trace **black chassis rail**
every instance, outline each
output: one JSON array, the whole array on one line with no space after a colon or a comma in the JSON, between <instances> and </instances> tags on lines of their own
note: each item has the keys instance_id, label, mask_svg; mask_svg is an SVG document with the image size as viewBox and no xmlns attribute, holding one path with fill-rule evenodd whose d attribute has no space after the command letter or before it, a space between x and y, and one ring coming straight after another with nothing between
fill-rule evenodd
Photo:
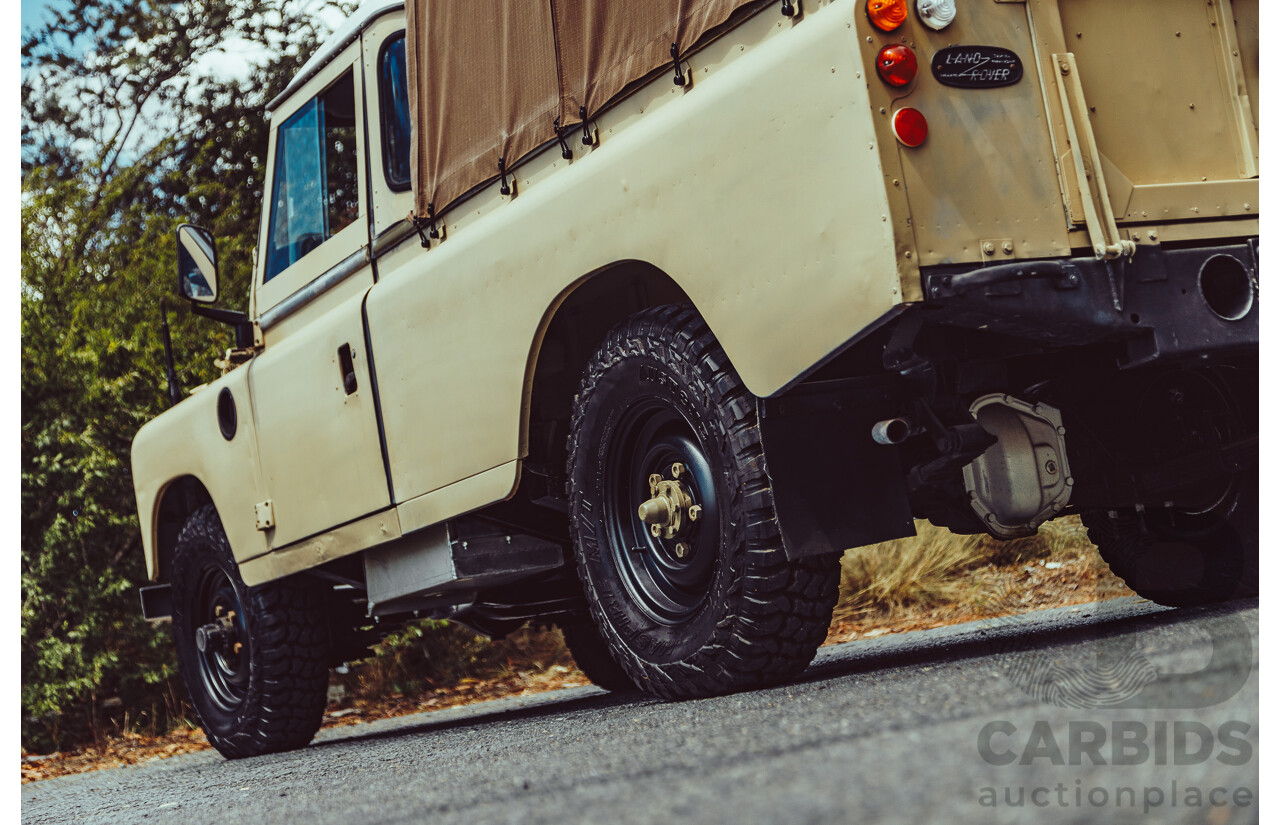
<instances>
[{"instance_id":1,"label":"black chassis rail","mask_svg":"<svg viewBox=\"0 0 1280 825\"><path fill-rule=\"evenodd\" d=\"M1068 347L1107 341L1124 342L1119 366L1128 368L1170 358L1255 349L1258 344L1258 239L1252 238L1228 245L1171 249L1158 246L1140 246L1133 257L1102 261L1091 258L1040 260L981 266L937 266L921 272L929 321L1008 335L1051 347Z\"/></svg>"}]
</instances>

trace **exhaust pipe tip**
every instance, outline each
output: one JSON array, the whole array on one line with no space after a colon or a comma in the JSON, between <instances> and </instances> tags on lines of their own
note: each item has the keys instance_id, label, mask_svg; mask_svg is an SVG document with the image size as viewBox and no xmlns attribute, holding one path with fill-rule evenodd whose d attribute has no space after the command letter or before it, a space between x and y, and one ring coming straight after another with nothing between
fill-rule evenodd
<instances>
[{"instance_id":1,"label":"exhaust pipe tip","mask_svg":"<svg viewBox=\"0 0 1280 825\"><path fill-rule=\"evenodd\" d=\"M874 425L871 432L872 438L876 443L887 446L896 446L906 440L912 433L913 428L911 422L905 418L894 418L881 421Z\"/></svg>"}]
</instances>

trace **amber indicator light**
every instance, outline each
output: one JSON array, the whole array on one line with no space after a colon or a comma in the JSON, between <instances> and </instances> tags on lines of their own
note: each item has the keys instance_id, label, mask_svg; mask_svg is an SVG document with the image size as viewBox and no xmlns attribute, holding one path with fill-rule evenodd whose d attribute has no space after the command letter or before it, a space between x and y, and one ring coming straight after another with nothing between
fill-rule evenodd
<instances>
[{"instance_id":1,"label":"amber indicator light","mask_svg":"<svg viewBox=\"0 0 1280 825\"><path fill-rule=\"evenodd\" d=\"M867 0L866 10L869 18L876 27L883 31L889 32L898 29L906 20L909 12L907 0Z\"/></svg>"},{"instance_id":2,"label":"amber indicator light","mask_svg":"<svg viewBox=\"0 0 1280 825\"><path fill-rule=\"evenodd\" d=\"M903 87L907 85L915 78L918 68L917 59L913 50L907 46L898 44L887 46L881 49L877 58L877 70L882 80L891 86L898 87Z\"/></svg>"},{"instance_id":3,"label":"amber indicator light","mask_svg":"<svg viewBox=\"0 0 1280 825\"><path fill-rule=\"evenodd\" d=\"M895 112L892 119L892 127L896 138L904 145L912 148L920 146L926 139L928 132L928 124L923 114L916 109L909 107L904 107Z\"/></svg>"}]
</instances>

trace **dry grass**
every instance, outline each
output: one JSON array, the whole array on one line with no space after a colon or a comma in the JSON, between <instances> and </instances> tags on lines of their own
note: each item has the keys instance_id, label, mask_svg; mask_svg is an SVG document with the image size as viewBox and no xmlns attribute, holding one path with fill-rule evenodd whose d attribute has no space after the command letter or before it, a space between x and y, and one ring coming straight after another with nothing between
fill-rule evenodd
<instances>
[{"instance_id":1,"label":"dry grass","mask_svg":"<svg viewBox=\"0 0 1280 825\"><path fill-rule=\"evenodd\" d=\"M1053 558L1079 560L1101 563L1078 518L1070 517L1045 524L1036 535L1012 541L998 541L984 534L971 536L956 535L923 521L916 522L918 536L847 551L842 561L841 599L836 612L837 619L847 619L863 615L894 614L972 601L975 596L971 572L983 567L1008 568Z\"/></svg>"}]
</instances>

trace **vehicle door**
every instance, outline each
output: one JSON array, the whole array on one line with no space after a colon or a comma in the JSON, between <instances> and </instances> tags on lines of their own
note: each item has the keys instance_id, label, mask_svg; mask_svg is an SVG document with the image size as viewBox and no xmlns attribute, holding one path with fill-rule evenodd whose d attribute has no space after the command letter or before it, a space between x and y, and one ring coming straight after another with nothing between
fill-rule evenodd
<instances>
[{"instance_id":1,"label":"vehicle door","mask_svg":"<svg viewBox=\"0 0 1280 825\"><path fill-rule=\"evenodd\" d=\"M259 528L267 530L273 550L390 506L391 499L379 436L377 410L362 309L374 276L368 258L369 231L367 194L362 64L358 42L346 47L272 114L273 125L268 153L267 190L257 265L255 307L264 349L251 363L249 381L265 486L271 499L259 511Z\"/></svg>"}]
</instances>

